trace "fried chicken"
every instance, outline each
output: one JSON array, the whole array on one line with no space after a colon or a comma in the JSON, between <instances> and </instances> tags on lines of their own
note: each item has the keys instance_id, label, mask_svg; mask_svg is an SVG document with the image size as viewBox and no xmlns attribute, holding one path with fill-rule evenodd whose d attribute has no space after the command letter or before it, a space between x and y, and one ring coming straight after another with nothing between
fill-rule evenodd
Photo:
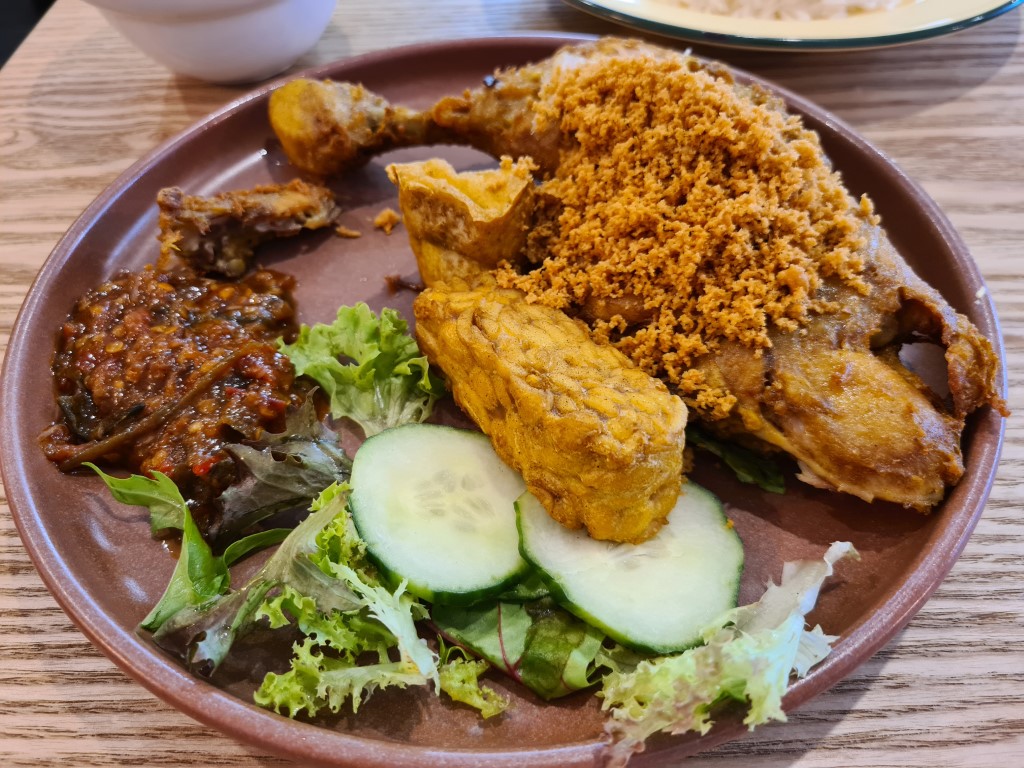
<instances>
[{"instance_id":1,"label":"fried chicken","mask_svg":"<svg viewBox=\"0 0 1024 768\"><path fill-rule=\"evenodd\" d=\"M306 173L320 177L332 176L362 165L375 154L398 147L420 145L445 140L446 134L425 113L389 104L384 98L371 92L360 85L343 82L296 79L275 90L269 99L269 117L271 125L292 164Z\"/></svg>"},{"instance_id":2,"label":"fried chicken","mask_svg":"<svg viewBox=\"0 0 1024 768\"><path fill-rule=\"evenodd\" d=\"M677 52L630 40L607 39L564 48L545 61L497 72L480 87L443 100L421 113L377 103L378 126L365 151L380 151L413 138L468 144L497 156L530 157L540 180L525 254L536 268L497 270L498 284L517 288L536 301L586 321L595 337L614 344L650 374L666 379L704 423L723 434L793 456L802 465L802 479L864 498L889 500L926 512L963 473L959 442L968 415L985 405L1006 412L999 390L1000 366L990 341L913 272L889 242L868 202L853 200L833 173L817 138L770 93L735 83L728 71ZM932 341L944 350L949 397L935 393L901 361L898 349L907 341ZM320 135L341 135L336 144L360 142L346 120L327 125L322 111L286 115L294 124L315 123ZM473 255L452 239L432 246L473 260ZM331 158L319 170L331 173L348 167L346 159ZM686 94L669 93L665 87L692 80ZM679 235L681 247L665 248L666 239ZM362 161L360 149L344 155Z\"/></svg>"},{"instance_id":3,"label":"fried chicken","mask_svg":"<svg viewBox=\"0 0 1024 768\"><path fill-rule=\"evenodd\" d=\"M802 470L800 478L814 485L846 492L868 501L879 498L924 511L943 499L946 487L956 483L964 471L959 441L968 414L985 403L1003 407L995 389L1000 363L991 346L966 317L953 311L938 293L911 271L880 230L875 230L864 275L872 290L866 295L833 284L829 287L843 311L814 318L803 333L772 333L772 348L759 357L732 343L694 363L710 381L737 398L727 418L711 422L710 427L727 436L751 437L796 458ZM928 339L944 347L949 399L941 398L899 359L901 343Z\"/></svg>"},{"instance_id":4,"label":"fried chicken","mask_svg":"<svg viewBox=\"0 0 1024 768\"><path fill-rule=\"evenodd\" d=\"M158 264L160 269L169 269L182 263L201 273L216 273L229 277L239 277L247 270L255 248L267 240L294 235L305 229L312 230L332 226L338 211L331 190L296 179L284 185L262 185L249 190L234 191L207 197L187 195L178 187L164 188L158 195L161 254Z\"/></svg>"}]
</instances>

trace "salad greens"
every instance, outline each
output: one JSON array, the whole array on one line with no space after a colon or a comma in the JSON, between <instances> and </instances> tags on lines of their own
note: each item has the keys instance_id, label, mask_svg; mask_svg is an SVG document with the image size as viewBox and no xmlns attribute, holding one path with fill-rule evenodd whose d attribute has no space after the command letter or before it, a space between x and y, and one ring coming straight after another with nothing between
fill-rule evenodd
<instances>
[{"instance_id":1,"label":"salad greens","mask_svg":"<svg viewBox=\"0 0 1024 768\"><path fill-rule=\"evenodd\" d=\"M290 669L283 674L268 673L256 696L257 703L294 716L302 711L313 717L323 706L336 713L349 699L354 712L364 696L386 686L424 685L431 681L438 687L437 658L417 633L414 621L427 615L424 607L404 592L404 584L393 592L382 586L365 554L365 547L357 536L347 509L347 488L332 485L314 504L329 518L316 534L314 550L305 557L327 578L325 583L344 590L353 602L350 608L325 612L320 592L300 591L284 581L284 592L260 607L255 618L266 617L273 629L294 622L305 637L294 645ZM376 663L359 664L360 656L366 653L376 653ZM392 661L388 652L396 648L400 659Z\"/></svg>"},{"instance_id":2,"label":"salad greens","mask_svg":"<svg viewBox=\"0 0 1024 768\"><path fill-rule=\"evenodd\" d=\"M781 704L791 673L803 677L812 665L825 658L835 637L825 635L819 626L807 631L804 619L815 603L821 584L832 573L835 562L846 556L859 557L847 541L832 544L822 560L785 563L781 585L771 584L758 602L736 608L708 627L704 634L705 644L679 654L641 661L633 667L613 663L612 671L602 679L603 708L612 712L605 729L612 739L610 765L624 765L631 754L642 750L645 739L656 732L681 733L694 730L704 735L711 727L711 707L732 699L749 707L744 723L751 728L773 719L786 720Z\"/></svg>"},{"instance_id":3,"label":"salad greens","mask_svg":"<svg viewBox=\"0 0 1024 768\"><path fill-rule=\"evenodd\" d=\"M107 474L90 461L83 464L100 476L116 500L129 505L147 507L150 511L150 521L151 533L155 536L170 530L182 530L184 526L186 503L174 482L162 472L154 472L152 477L133 475L127 478L117 478Z\"/></svg>"},{"instance_id":4,"label":"salad greens","mask_svg":"<svg viewBox=\"0 0 1024 768\"><path fill-rule=\"evenodd\" d=\"M497 715L506 710L510 702L491 688L481 684L480 676L492 666L484 659L473 659L461 647L445 645L443 638L439 640L440 669L440 686L453 700L467 704L479 710L482 717L486 719Z\"/></svg>"},{"instance_id":5,"label":"salad greens","mask_svg":"<svg viewBox=\"0 0 1024 768\"><path fill-rule=\"evenodd\" d=\"M348 417L360 425L367 437L403 423L424 421L430 414L434 403L445 391L442 380L430 372L427 360L407 331L407 323L392 309L384 308L379 317L363 302L351 307L341 306L333 323L301 327L298 338L293 344L279 343L281 351L291 359L298 375L306 375L316 380L329 398L331 416L337 418ZM348 358L353 362L343 363L338 357Z\"/></svg>"},{"instance_id":6,"label":"salad greens","mask_svg":"<svg viewBox=\"0 0 1024 768\"><path fill-rule=\"evenodd\" d=\"M741 482L756 485L770 493L785 494L785 485L781 470L773 459L736 444L714 438L694 425L688 425L686 429L686 439L687 445L709 452L721 459Z\"/></svg>"},{"instance_id":7,"label":"salad greens","mask_svg":"<svg viewBox=\"0 0 1024 768\"><path fill-rule=\"evenodd\" d=\"M287 529L272 529L256 533L233 542L221 556L215 556L194 522L185 501L174 483L164 474L154 470L154 478L135 475L125 478L111 477L93 464L85 463L101 477L116 499L129 504L149 507L151 515L151 530L158 531L174 528L182 530L181 551L170 581L161 599L139 626L149 631L157 631L172 617L184 611L202 609L218 598L230 585L229 566L253 552L284 541L291 531Z\"/></svg>"},{"instance_id":8,"label":"salad greens","mask_svg":"<svg viewBox=\"0 0 1024 768\"><path fill-rule=\"evenodd\" d=\"M156 629L154 638L158 645L183 659L193 672L210 677L225 658L237 637L255 626L257 612L270 592L288 586L316 601L320 611L349 611L359 608L359 601L347 588L319 569L308 557L317 547L316 537L324 526L331 522L338 509L329 502L344 492L344 486L332 485L322 493L312 507L312 513L296 527L255 575L237 591L225 591L213 601L202 605L187 607L171 617Z\"/></svg>"},{"instance_id":9,"label":"salad greens","mask_svg":"<svg viewBox=\"0 0 1024 768\"><path fill-rule=\"evenodd\" d=\"M780 704L792 673L801 676L829 653L833 638L804 622L836 560L857 554L849 543L834 543L822 560L786 564L780 585L771 584L758 602L731 610L705 629L702 645L674 655L641 654L620 645L555 603L539 574L532 571L496 599L469 606L426 605L407 593L404 580L390 590L365 552L348 508L350 462L334 433L318 420L311 399L288 415L285 430L248 445L230 446L242 478L219 498L224 514L211 536L230 543L219 556L203 538L175 484L163 474L114 478L91 465L119 501L149 508L152 533L181 530L181 554L164 595L139 626L198 675L213 676L239 637L255 628L289 629L297 635L287 667L267 673L254 698L259 704L292 717L358 707L374 691L387 687L428 686L493 718L509 707L509 701L480 681L490 665L549 700L594 687L610 717L606 727L611 765L623 765L656 732L708 731L718 707L732 701L747 708L745 723L750 727L785 716ZM368 436L399 424L424 420L444 390L396 312L386 309L378 316L361 304L340 309L333 324L303 327L295 344L279 344L300 374L315 378L329 399L332 417L355 420ZM785 488L775 464L744 449L722 443L690 427L688 441L722 458L741 480L780 494ZM292 531L273 529L238 538L242 532L282 510L308 505L311 513ZM245 556L276 543L281 545L243 586L232 589L229 567ZM437 652L419 635L416 622L427 622L440 632Z\"/></svg>"},{"instance_id":10,"label":"salad greens","mask_svg":"<svg viewBox=\"0 0 1024 768\"><path fill-rule=\"evenodd\" d=\"M339 445L338 435L318 419L311 394L299 407L286 413L285 429L280 433L267 433L260 440L247 444L234 444L225 446L242 473L241 480L229 486L219 497L222 512L211 534L218 539L227 538L281 511L298 507L306 507L326 486L348 479L351 462Z\"/></svg>"},{"instance_id":11,"label":"salad greens","mask_svg":"<svg viewBox=\"0 0 1024 768\"><path fill-rule=\"evenodd\" d=\"M549 599L526 603L505 603L464 607L435 605L431 612L431 619L443 635L480 656L513 679L525 685L543 698L549 700L591 687L597 682L595 660L605 638L602 632L588 625L557 606Z\"/></svg>"}]
</instances>

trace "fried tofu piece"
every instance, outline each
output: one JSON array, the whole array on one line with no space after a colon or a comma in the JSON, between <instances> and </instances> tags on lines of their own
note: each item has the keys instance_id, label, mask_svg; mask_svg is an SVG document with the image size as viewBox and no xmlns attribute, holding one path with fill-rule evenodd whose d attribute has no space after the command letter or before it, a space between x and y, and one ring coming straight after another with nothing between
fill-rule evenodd
<instances>
[{"instance_id":1,"label":"fried tofu piece","mask_svg":"<svg viewBox=\"0 0 1024 768\"><path fill-rule=\"evenodd\" d=\"M524 252L534 201L532 163L527 157L515 162L505 155L499 168L458 173L445 160L433 159L418 163L392 164L387 167L388 176L399 189L399 203L424 285L430 286L439 281L472 283L476 276L504 262L518 264Z\"/></svg>"},{"instance_id":2,"label":"fried tofu piece","mask_svg":"<svg viewBox=\"0 0 1024 768\"><path fill-rule=\"evenodd\" d=\"M523 475L526 484L555 520L570 528L584 527L593 538L636 543L652 537L664 523L677 498L681 485L687 412L684 403L660 381L647 375L611 346L594 342L584 326L556 310L526 302L520 292L483 286L472 290L450 290L442 285L425 290L414 303L417 340L430 360L445 372L456 401L490 438L499 456Z\"/></svg>"},{"instance_id":3,"label":"fried tofu piece","mask_svg":"<svg viewBox=\"0 0 1024 768\"><path fill-rule=\"evenodd\" d=\"M331 190L296 179L285 185L262 185L249 190L232 191L208 197L187 195L178 187L164 188L158 193L160 257L157 265L162 269L169 269L183 263L201 273L216 273L229 277L239 277L247 270L255 248L264 241L297 234L304 229L312 230L333 225L338 211Z\"/></svg>"}]
</instances>

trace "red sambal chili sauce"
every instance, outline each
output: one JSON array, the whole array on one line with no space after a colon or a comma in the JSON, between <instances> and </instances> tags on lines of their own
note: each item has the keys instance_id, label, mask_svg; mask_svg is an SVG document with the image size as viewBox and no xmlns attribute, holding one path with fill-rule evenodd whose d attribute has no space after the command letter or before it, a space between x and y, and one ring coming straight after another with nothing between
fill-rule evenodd
<instances>
[{"instance_id":1,"label":"red sambal chili sauce","mask_svg":"<svg viewBox=\"0 0 1024 768\"><path fill-rule=\"evenodd\" d=\"M264 430L281 431L286 408L302 399L293 389L294 370L290 361L277 350L276 339L292 340L297 330L292 277L269 270L256 270L237 281L217 281L186 270L165 272L149 267L137 272L124 271L81 297L59 331L53 365L57 401L63 416L39 438L47 457L66 471L96 460L145 474L155 470L167 474L181 490L203 531L210 527L214 500L236 477L236 468L224 445L259 438Z\"/></svg>"}]
</instances>

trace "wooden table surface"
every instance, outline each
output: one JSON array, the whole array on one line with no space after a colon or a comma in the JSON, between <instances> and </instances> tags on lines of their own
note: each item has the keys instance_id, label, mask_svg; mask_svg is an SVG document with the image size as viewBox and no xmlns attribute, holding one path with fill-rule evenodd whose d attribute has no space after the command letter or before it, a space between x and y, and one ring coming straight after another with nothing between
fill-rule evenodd
<instances>
[{"instance_id":1,"label":"wooden table surface","mask_svg":"<svg viewBox=\"0 0 1024 768\"><path fill-rule=\"evenodd\" d=\"M979 264L1000 313L1007 350L1011 416L1000 470L986 511L958 564L919 615L892 642L848 679L794 713L787 724L772 725L688 762L687 766L840 768L1024 766L1024 459L1024 297L1024 190L1024 18L1018 10L951 37L895 49L820 56L701 50L794 89L839 115L892 157L934 197L959 229ZM78 0L60 0L0 73L0 348L5 349L16 313L34 276L66 228L104 187L145 152L246 90L212 86L170 74L126 44L95 10ZM130 680L87 642L53 601L28 559L6 507L0 513L0 766L286 766L294 764L240 744L177 713ZM321 42L296 68L372 50L417 41L535 31L622 32L553 0L343 0Z\"/></svg>"}]
</instances>

